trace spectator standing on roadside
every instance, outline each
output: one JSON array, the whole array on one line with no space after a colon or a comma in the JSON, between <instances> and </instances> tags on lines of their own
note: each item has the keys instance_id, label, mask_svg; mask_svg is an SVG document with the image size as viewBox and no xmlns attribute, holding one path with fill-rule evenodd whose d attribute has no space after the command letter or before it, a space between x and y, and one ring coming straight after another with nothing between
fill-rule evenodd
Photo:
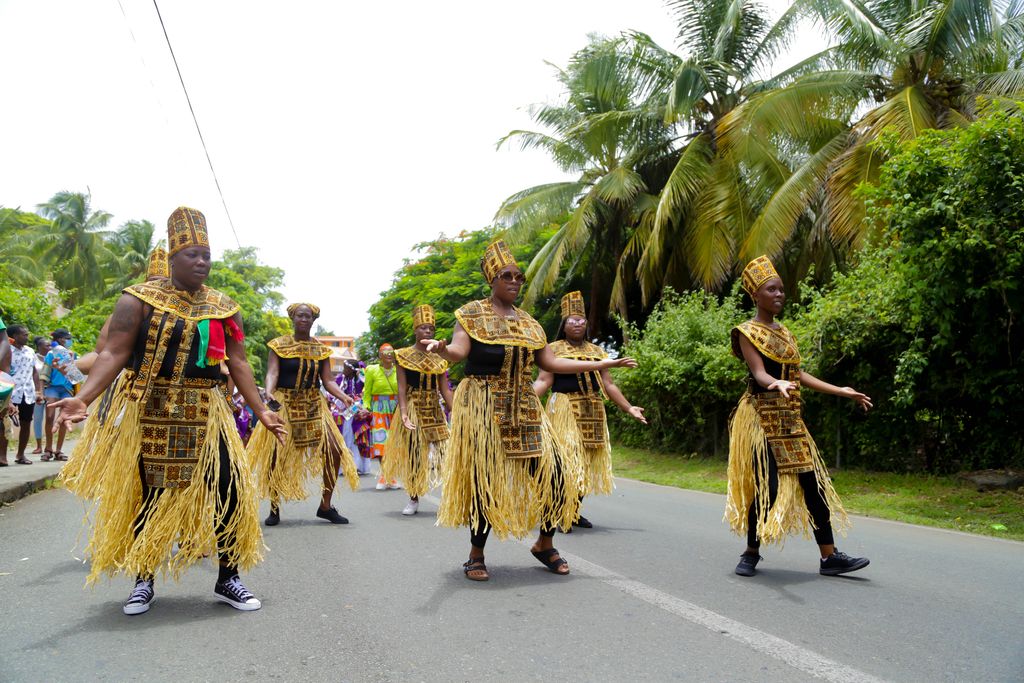
<instances>
[{"instance_id":1,"label":"spectator standing on roadside","mask_svg":"<svg viewBox=\"0 0 1024 683\"><path fill-rule=\"evenodd\" d=\"M44 389L44 395L47 404L45 420L45 446L41 460L46 461L54 460L65 461L69 458L61 451L67 431L64 421L60 423L57 437L56 450L53 449L53 436L56 411L52 404L74 395L74 385L61 370L66 370L52 348L44 358L44 364L50 367L50 378ZM54 342L70 350L72 343L71 333L66 328L59 328L52 333L51 337ZM72 352L72 358L78 357Z\"/></svg>"},{"instance_id":2,"label":"spectator standing on roadside","mask_svg":"<svg viewBox=\"0 0 1024 683\"><path fill-rule=\"evenodd\" d=\"M29 335L27 328L22 325L13 325L7 330L11 348L11 369L10 374L14 381L14 388L11 398L11 412L17 415L19 427L18 432L18 446L15 462L19 464L32 464L25 454L30 435L33 410L37 400L42 400L42 389L35 365L35 355L28 345ZM0 466L7 465L7 442L6 435L0 434Z\"/></svg>"},{"instance_id":3,"label":"spectator standing on roadside","mask_svg":"<svg viewBox=\"0 0 1024 683\"><path fill-rule=\"evenodd\" d=\"M37 455L43 453L43 434L46 412L46 400L41 389L35 402L32 421L36 447L31 453ZM45 387L49 379L49 368L44 361L46 355L49 351L49 341L43 336L34 336L33 341L33 346L35 350L35 368L40 381L40 386Z\"/></svg>"}]
</instances>

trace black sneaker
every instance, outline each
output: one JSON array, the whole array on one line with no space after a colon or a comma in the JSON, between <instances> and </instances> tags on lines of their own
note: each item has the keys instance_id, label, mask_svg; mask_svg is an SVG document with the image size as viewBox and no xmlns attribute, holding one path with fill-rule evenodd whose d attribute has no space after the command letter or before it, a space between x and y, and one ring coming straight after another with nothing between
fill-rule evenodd
<instances>
[{"instance_id":1,"label":"black sneaker","mask_svg":"<svg viewBox=\"0 0 1024 683\"><path fill-rule=\"evenodd\" d=\"M588 529L593 528L593 524L586 518L581 516L574 522L574 526Z\"/></svg>"},{"instance_id":2,"label":"black sneaker","mask_svg":"<svg viewBox=\"0 0 1024 683\"><path fill-rule=\"evenodd\" d=\"M756 565L763 558L758 554L745 552L741 554L740 560L735 569L735 573L740 576L751 577L756 574Z\"/></svg>"},{"instance_id":3,"label":"black sneaker","mask_svg":"<svg viewBox=\"0 0 1024 683\"><path fill-rule=\"evenodd\" d=\"M130 596L123 606L123 612L127 615L135 615L147 612L155 599L155 595L153 585L153 579L148 579L138 578Z\"/></svg>"},{"instance_id":4,"label":"black sneaker","mask_svg":"<svg viewBox=\"0 0 1024 683\"><path fill-rule=\"evenodd\" d=\"M215 586L215 599L224 602L239 610L246 611L253 611L261 608L261 602L241 582L239 576L236 574L223 582L218 581Z\"/></svg>"},{"instance_id":5,"label":"black sneaker","mask_svg":"<svg viewBox=\"0 0 1024 683\"><path fill-rule=\"evenodd\" d=\"M316 513L317 517L324 519L334 524L348 524L349 520L345 517L339 514L335 507L332 506L326 511L318 509Z\"/></svg>"},{"instance_id":6,"label":"black sneaker","mask_svg":"<svg viewBox=\"0 0 1024 683\"><path fill-rule=\"evenodd\" d=\"M868 566L870 562L868 558L859 558L851 557L837 549L827 558L820 559L820 574L830 576L853 572Z\"/></svg>"},{"instance_id":7,"label":"black sneaker","mask_svg":"<svg viewBox=\"0 0 1024 683\"><path fill-rule=\"evenodd\" d=\"M279 509L272 507L269 515L265 520L265 526L275 526L279 524L280 520Z\"/></svg>"}]
</instances>

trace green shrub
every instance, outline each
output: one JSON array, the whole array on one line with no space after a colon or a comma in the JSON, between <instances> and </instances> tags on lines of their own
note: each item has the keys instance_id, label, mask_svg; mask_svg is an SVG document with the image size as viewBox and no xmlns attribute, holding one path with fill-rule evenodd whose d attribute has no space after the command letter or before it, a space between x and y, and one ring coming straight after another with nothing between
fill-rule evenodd
<instances>
[{"instance_id":1,"label":"green shrub","mask_svg":"<svg viewBox=\"0 0 1024 683\"><path fill-rule=\"evenodd\" d=\"M645 427L609 406L610 426L616 438L625 444L672 449L677 452L724 453L727 449L727 419L744 389L745 366L731 355L729 340L731 328L745 317L737 305L739 298L735 291L722 302L712 295L701 292L678 294L668 290L649 317L642 331L630 324L626 328L628 341L621 350L623 354L636 358L640 365L637 369L615 371L616 382L633 404L644 407L650 425Z\"/></svg>"},{"instance_id":2,"label":"green shrub","mask_svg":"<svg viewBox=\"0 0 1024 683\"><path fill-rule=\"evenodd\" d=\"M962 129L927 132L901 148L893 138L882 142L891 158L883 168L879 186L863 189L881 238L865 249L857 266L836 278L827 295L813 294L793 326L809 359L808 369L833 382L852 385L874 397L878 410L866 418L854 417L848 405L838 408L835 399L809 400L808 419L832 426L816 436L832 448L844 446L847 462L861 466L941 472L984 467L1024 465L1022 390L1024 386L1024 335L1021 318L1024 308L1024 118L996 112Z\"/></svg>"}]
</instances>

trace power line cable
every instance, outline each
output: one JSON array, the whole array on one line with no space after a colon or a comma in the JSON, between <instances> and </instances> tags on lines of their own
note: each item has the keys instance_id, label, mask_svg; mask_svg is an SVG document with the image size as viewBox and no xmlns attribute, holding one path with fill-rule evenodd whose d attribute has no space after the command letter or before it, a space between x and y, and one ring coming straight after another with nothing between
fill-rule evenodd
<instances>
[{"instance_id":1,"label":"power line cable","mask_svg":"<svg viewBox=\"0 0 1024 683\"><path fill-rule=\"evenodd\" d=\"M241 250L241 244L234 226L232 218L225 199L204 138L202 133L176 57L158 5L157 0L152 0L170 53L175 66L200 140L205 154L219 195L237 245Z\"/></svg>"}]
</instances>

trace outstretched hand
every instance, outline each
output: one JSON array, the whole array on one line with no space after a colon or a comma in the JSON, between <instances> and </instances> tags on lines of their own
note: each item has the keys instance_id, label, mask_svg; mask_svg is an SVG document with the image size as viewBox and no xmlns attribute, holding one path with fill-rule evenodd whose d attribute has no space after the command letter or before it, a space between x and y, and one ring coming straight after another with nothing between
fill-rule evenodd
<instances>
[{"instance_id":1,"label":"outstretched hand","mask_svg":"<svg viewBox=\"0 0 1024 683\"><path fill-rule=\"evenodd\" d=\"M625 412L633 418L638 421L645 425L649 424L648 423L644 415L644 408L637 406L632 406Z\"/></svg>"},{"instance_id":2,"label":"outstretched hand","mask_svg":"<svg viewBox=\"0 0 1024 683\"><path fill-rule=\"evenodd\" d=\"M634 359L630 357L621 357L610 361L608 367L613 368L623 367L630 368L634 368L638 367L638 362Z\"/></svg>"},{"instance_id":3,"label":"outstretched hand","mask_svg":"<svg viewBox=\"0 0 1024 683\"><path fill-rule=\"evenodd\" d=\"M778 379L772 382L766 389L769 391L778 390L785 398L789 399L789 391L793 389L795 385L794 383L787 380Z\"/></svg>"},{"instance_id":4,"label":"outstretched hand","mask_svg":"<svg viewBox=\"0 0 1024 683\"><path fill-rule=\"evenodd\" d=\"M258 414L259 421L269 430L273 433L281 445L285 445L287 436L287 430L285 424L280 416L275 412L268 408Z\"/></svg>"},{"instance_id":5,"label":"outstretched hand","mask_svg":"<svg viewBox=\"0 0 1024 683\"><path fill-rule=\"evenodd\" d=\"M447 349L447 344L445 340L429 339L431 340L426 340L426 351L429 353L440 353Z\"/></svg>"},{"instance_id":6,"label":"outstretched hand","mask_svg":"<svg viewBox=\"0 0 1024 683\"><path fill-rule=\"evenodd\" d=\"M857 391L851 387L842 387L839 394L853 400L866 412L872 408L873 404L869 396Z\"/></svg>"},{"instance_id":7,"label":"outstretched hand","mask_svg":"<svg viewBox=\"0 0 1024 683\"><path fill-rule=\"evenodd\" d=\"M54 420L53 432L57 433L61 427L69 429L76 423L87 419L87 404L80 399L73 397L69 397L58 401L52 404L52 407L59 412L58 418Z\"/></svg>"}]
</instances>

